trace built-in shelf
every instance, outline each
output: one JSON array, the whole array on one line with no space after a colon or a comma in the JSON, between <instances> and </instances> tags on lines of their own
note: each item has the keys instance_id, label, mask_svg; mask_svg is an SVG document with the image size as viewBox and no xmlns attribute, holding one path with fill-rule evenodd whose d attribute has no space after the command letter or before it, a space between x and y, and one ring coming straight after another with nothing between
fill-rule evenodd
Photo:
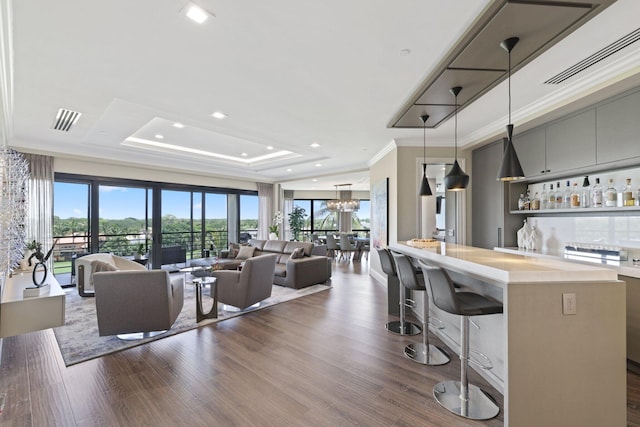
<instances>
[{"instance_id":1,"label":"built-in shelf","mask_svg":"<svg viewBox=\"0 0 640 427\"><path fill-rule=\"evenodd\" d=\"M572 213L588 213L596 212L600 213L621 212L640 211L640 206L614 207L590 208L573 208L551 209L529 210L511 210L510 213L513 214L522 214L527 215L531 214L535 214Z\"/></svg>"}]
</instances>

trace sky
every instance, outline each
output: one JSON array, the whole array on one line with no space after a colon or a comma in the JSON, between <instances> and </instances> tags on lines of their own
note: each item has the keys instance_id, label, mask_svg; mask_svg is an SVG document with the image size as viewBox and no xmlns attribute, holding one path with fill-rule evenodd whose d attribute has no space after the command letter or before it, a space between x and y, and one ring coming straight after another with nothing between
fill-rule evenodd
<instances>
[{"instance_id":1,"label":"sky","mask_svg":"<svg viewBox=\"0 0 640 427\"><path fill-rule=\"evenodd\" d=\"M106 219L120 219L131 217L140 219L145 217L145 190L140 188L100 186L100 217ZM86 218L88 202L88 184L54 182L54 215L64 219L72 217ZM163 214L172 214L179 218L190 218L190 196L188 192L164 190L162 200ZM226 194L206 194L206 209L208 218L227 218ZM241 195L241 219L258 219L258 197ZM194 205L199 213L203 200L196 200L194 195Z\"/></svg>"}]
</instances>

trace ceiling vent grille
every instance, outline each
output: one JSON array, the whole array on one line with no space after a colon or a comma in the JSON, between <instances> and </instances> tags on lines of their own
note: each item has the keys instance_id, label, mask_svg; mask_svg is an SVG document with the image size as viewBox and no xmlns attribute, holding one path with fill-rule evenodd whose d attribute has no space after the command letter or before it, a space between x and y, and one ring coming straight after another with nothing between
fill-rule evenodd
<instances>
[{"instance_id":1,"label":"ceiling vent grille","mask_svg":"<svg viewBox=\"0 0 640 427\"><path fill-rule=\"evenodd\" d=\"M612 55L632 44L640 40L640 28L639 28L602 49L563 71L555 76L545 81L544 84L559 84Z\"/></svg>"},{"instance_id":2,"label":"ceiling vent grille","mask_svg":"<svg viewBox=\"0 0 640 427\"><path fill-rule=\"evenodd\" d=\"M52 126L53 129L63 131L69 131L73 125L77 122L82 113L62 108L60 108L57 113L55 120Z\"/></svg>"}]
</instances>

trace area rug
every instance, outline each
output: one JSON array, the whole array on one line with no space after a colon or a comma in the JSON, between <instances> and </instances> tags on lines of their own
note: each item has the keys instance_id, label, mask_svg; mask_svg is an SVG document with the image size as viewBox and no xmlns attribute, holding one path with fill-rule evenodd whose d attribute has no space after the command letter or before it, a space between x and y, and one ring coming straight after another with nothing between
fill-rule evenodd
<instances>
[{"instance_id":1,"label":"area rug","mask_svg":"<svg viewBox=\"0 0 640 427\"><path fill-rule=\"evenodd\" d=\"M66 295L65 326L54 328L54 332L65 364L69 366L95 358L187 331L198 327L228 319L308 295L329 289L331 286L319 284L300 289L295 289L274 285L271 297L263 301L259 307L239 312L231 312L223 310L223 304L219 303L218 319L206 319L197 323L196 318L195 287L189 282L185 282L184 306L172 328L165 333L156 337L132 341L123 341L114 336L99 337L94 298L80 297L74 290ZM203 291L204 309L208 310L211 306L208 289Z\"/></svg>"}]
</instances>

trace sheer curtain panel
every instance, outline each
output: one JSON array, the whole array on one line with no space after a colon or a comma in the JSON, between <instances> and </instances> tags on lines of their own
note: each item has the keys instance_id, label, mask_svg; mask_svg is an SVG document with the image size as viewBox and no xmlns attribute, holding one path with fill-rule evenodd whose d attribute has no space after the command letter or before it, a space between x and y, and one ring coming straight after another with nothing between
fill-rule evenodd
<instances>
[{"instance_id":1,"label":"sheer curtain panel","mask_svg":"<svg viewBox=\"0 0 640 427\"><path fill-rule=\"evenodd\" d=\"M27 241L35 240L42 243L42 249L45 254L51 247L53 243L53 186L54 182L53 157L49 156L32 154L23 154L29 165L30 176L29 183L29 194L27 218ZM47 268L52 269L52 259L50 258L47 263Z\"/></svg>"},{"instance_id":2,"label":"sheer curtain panel","mask_svg":"<svg viewBox=\"0 0 640 427\"><path fill-rule=\"evenodd\" d=\"M258 230L257 237L264 240L268 239L269 233L269 227L271 224L271 219L273 214L274 192L274 185L267 183L257 183L259 207L258 208Z\"/></svg>"}]
</instances>

